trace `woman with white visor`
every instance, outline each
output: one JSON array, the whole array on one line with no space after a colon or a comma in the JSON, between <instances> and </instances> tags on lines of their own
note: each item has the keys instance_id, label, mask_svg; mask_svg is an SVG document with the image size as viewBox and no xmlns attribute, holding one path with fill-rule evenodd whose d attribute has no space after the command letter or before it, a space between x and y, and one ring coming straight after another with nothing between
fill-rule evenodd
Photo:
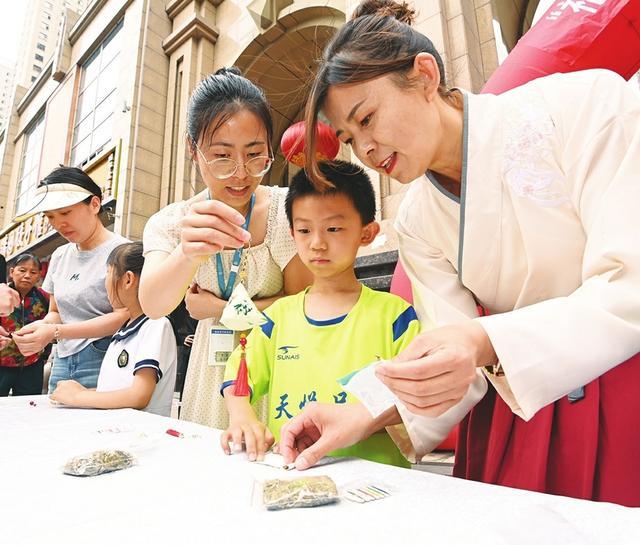
<instances>
[{"instance_id":1,"label":"woman with white visor","mask_svg":"<svg viewBox=\"0 0 640 545\"><path fill-rule=\"evenodd\" d=\"M105 284L107 257L113 248L129 240L106 229L100 220L102 190L81 168L61 167L54 170L42 180L36 192L36 206L21 218L43 211L51 226L69 242L53 252L43 287L51 295L49 312L43 320L28 325L14 336L15 343L25 356L38 352L51 341L57 343L49 385L49 392L54 390L58 381L72 379L89 388L95 388L102 361L111 337L129 317L125 309L112 309L108 299Z\"/></svg>"}]
</instances>

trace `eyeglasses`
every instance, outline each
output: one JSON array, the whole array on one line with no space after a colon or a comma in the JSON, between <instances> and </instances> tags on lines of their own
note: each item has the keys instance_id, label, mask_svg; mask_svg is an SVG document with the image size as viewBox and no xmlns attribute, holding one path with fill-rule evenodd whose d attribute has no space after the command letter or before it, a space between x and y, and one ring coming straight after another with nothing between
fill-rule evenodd
<instances>
[{"instance_id":1,"label":"eyeglasses","mask_svg":"<svg viewBox=\"0 0 640 545\"><path fill-rule=\"evenodd\" d=\"M269 171L274 159L269 156L259 156L252 158L245 162L238 162L230 158L222 158L207 160L203 153L194 141L193 145L201 157L203 162L210 168L212 174L219 179L227 179L235 175L240 165L242 164L246 173L250 176L258 178L263 176Z\"/></svg>"}]
</instances>

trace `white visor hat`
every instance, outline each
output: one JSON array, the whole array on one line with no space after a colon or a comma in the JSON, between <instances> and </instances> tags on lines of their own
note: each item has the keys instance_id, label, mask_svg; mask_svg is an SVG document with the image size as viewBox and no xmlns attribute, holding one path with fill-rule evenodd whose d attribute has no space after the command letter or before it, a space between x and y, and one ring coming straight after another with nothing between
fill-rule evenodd
<instances>
[{"instance_id":1,"label":"white visor hat","mask_svg":"<svg viewBox=\"0 0 640 545\"><path fill-rule=\"evenodd\" d=\"M43 185L37 188L34 197L35 206L24 213L14 218L14 222L20 222L36 214L67 207L77 204L94 195L88 190L74 184L66 183L56 183L58 184Z\"/></svg>"}]
</instances>

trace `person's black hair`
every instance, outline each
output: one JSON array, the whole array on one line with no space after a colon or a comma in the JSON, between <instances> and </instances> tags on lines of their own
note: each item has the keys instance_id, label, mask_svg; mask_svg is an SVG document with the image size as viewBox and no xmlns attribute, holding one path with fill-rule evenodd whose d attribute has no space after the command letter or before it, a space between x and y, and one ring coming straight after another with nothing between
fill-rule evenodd
<instances>
[{"instance_id":1,"label":"person's black hair","mask_svg":"<svg viewBox=\"0 0 640 545\"><path fill-rule=\"evenodd\" d=\"M31 253L22 253L16 257L11 266L13 268L21 264L26 262L31 261L35 264L39 271L41 268L41 263L38 257Z\"/></svg>"},{"instance_id":2,"label":"person's black hair","mask_svg":"<svg viewBox=\"0 0 640 545\"><path fill-rule=\"evenodd\" d=\"M39 183L39 187L63 183L76 185L90 192L102 201L102 189L94 182L92 178L81 169L76 167L61 166L56 168L52 171ZM92 195L81 201L87 204L91 203Z\"/></svg>"},{"instance_id":3,"label":"person's black hair","mask_svg":"<svg viewBox=\"0 0 640 545\"><path fill-rule=\"evenodd\" d=\"M227 68L223 68L208 76L197 85L192 94L189 101L187 116L187 134L192 147L203 139L207 134L211 136L231 117L242 110L248 110L258 117L264 124L267 134L267 143L270 155L272 152L271 142L273 135L273 122L269 107L264 92L248 79L244 77L239 69L234 66Z\"/></svg>"},{"instance_id":4,"label":"person's black hair","mask_svg":"<svg viewBox=\"0 0 640 545\"><path fill-rule=\"evenodd\" d=\"M367 225L375 220L375 213L376 209L375 194L371 181L364 169L359 166L349 162L339 160L318 162L318 166L321 173L331 186L326 185L321 187L314 184L303 169L294 176L289 187L285 202L285 209L290 226L293 227L293 204L297 199L310 195L332 195L341 194L347 196L354 206L361 218L363 225Z\"/></svg>"},{"instance_id":5,"label":"person's black hair","mask_svg":"<svg viewBox=\"0 0 640 545\"><path fill-rule=\"evenodd\" d=\"M111 251L107 259L107 267L112 267L114 272L112 279L112 291L117 295L117 282L125 275L127 271L131 271L135 275L139 277L142 271L144 263L143 248L143 243L139 241L122 244L116 247Z\"/></svg>"}]
</instances>

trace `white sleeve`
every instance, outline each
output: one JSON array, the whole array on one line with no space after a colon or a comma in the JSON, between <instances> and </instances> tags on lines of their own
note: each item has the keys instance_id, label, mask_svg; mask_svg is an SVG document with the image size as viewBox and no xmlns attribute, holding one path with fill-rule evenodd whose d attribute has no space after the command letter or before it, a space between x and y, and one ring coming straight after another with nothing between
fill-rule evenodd
<instances>
[{"instance_id":1,"label":"white sleeve","mask_svg":"<svg viewBox=\"0 0 640 545\"><path fill-rule=\"evenodd\" d=\"M156 383L168 372L175 372L177 356L177 346L175 336L168 318L161 318L156 320L149 320L142 327L139 333L142 337L140 340L135 356L134 369L133 374L135 375L139 370L147 368L152 369L156 372Z\"/></svg>"},{"instance_id":2,"label":"white sleeve","mask_svg":"<svg viewBox=\"0 0 640 545\"><path fill-rule=\"evenodd\" d=\"M414 305L424 330L444 325L463 322L477 315L477 306L471 293L461 285L454 269L441 253L433 248L419 236L422 227L415 222L414 203L410 203L412 194L408 193L398 214L395 226L399 234L400 258L410 280L414 297ZM469 386L467 394L459 403L437 418L419 416L410 412L400 403L397 408L403 421L403 425L388 427L386 430L409 461L416 462L439 445L449 433L484 396L487 390L487 383L481 371L477 370L476 380Z\"/></svg>"},{"instance_id":3,"label":"white sleeve","mask_svg":"<svg viewBox=\"0 0 640 545\"><path fill-rule=\"evenodd\" d=\"M440 445L451 431L486 394L488 386L482 374L478 369L476 378L469 388L466 395L460 402L438 417L429 417L417 415L411 412L401 403L397 403L397 408L403 423L399 425L387 427L386 430L406 458L413 463L418 463L426 453L427 454Z\"/></svg>"},{"instance_id":4,"label":"white sleeve","mask_svg":"<svg viewBox=\"0 0 640 545\"><path fill-rule=\"evenodd\" d=\"M177 202L169 205L159 211L149 218L144 228L143 235L143 243L144 255L154 251L162 251L170 254L180 243L181 229L181 222L188 208L187 204L183 202Z\"/></svg>"},{"instance_id":5,"label":"white sleeve","mask_svg":"<svg viewBox=\"0 0 640 545\"><path fill-rule=\"evenodd\" d=\"M515 413L528 420L540 409L579 387L585 385L640 351L640 132L640 101L628 84L616 76L604 73L599 76L603 85L590 105L586 100L575 130L564 135L563 167L577 213L587 238L582 264L582 284L573 293L502 314L478 318L491 340L505 373L504 377L490 379ZM501 390L510 387L516 402L511 404ZM556 102L571 104L571 96L554 96ZM558 274L562 274L562 264L558 263Z\"/></svg>"}]
</instances>

